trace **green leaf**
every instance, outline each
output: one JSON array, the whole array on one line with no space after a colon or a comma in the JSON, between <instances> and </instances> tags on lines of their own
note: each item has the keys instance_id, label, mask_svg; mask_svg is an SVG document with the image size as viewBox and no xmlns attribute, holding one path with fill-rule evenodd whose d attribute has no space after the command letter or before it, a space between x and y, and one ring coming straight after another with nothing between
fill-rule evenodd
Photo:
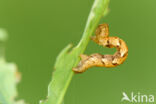
<instances>
[{"instance_id":1,"label":"green leaf","mask_svg":"<svg viewBox=\"0 0 156 104\"><path fill-rule=\"evenodd\" d=\"M74 74L74 73L72 70L72 68L76 66L78 63L80 59L79 56L81 54L84 52L87 46L91 36L92 35L100 20L102 16L107 14L108 10L108 6L109 0L95 0L95 1L92 8L89 16L88 19L83 35L81 40L77 46L75 48L71 49L71 45L68 45L60 54L57 58L55 65L53 74L52 75L52 80L49 85L48 90L48 97L46 101L42 101L39 103L44 104L62 104L63 102L64 96L69 85L71 81ZM72 51L69 51L70 50Z\"/></svg>"},{"instance_id":2,"label":"green leaf","mask_svg":"<svg viewBox=\"0 0 156 104\"><path fill-rule=\"evenodd\" d=\"M16 64L3 62L1 60L0 65L0 103L5 104L14 104L15 102L15 98L17 95L16 88L16 84L19 79L18 78L17 70L15 69L17 69L15 65Z\"/></svg>"},{"instance_id":3,"label":"green leaf","mask_svg":"<svg viewBox=\"0 0 156 104\"><path fill-rule=\"evenodd\" d=\"M7 39L7 35L5 30L4 29L0 29L0 104L23 104L25 103L21 100L22 101L15 101L15 99L17 95L16 86L17 82L19 82L20 75L17 71L16 65L12 63L7 63L4 58L4 43L5 43Z\"/></svg>"}]
</instances>

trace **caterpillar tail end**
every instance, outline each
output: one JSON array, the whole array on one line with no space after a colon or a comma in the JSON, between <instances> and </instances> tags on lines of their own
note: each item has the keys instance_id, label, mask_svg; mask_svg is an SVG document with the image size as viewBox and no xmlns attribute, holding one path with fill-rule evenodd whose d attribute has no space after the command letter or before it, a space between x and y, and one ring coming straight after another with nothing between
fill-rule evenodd
<instances>
[{"instance_id":1,"label":"caterpillar tail end","mask_svg":"<svg viewBox=\"0 0 156 104\"><path fill-rule=\"evenodd\" d=\"M81 71L77 68L73 68L72 70L76 73L82 73L82 71Z\"/></svg>"},{"instance_id":2,"label":"caterpillar tail end","mask_svg":"<svg viewBox=\"0 0 156 104\"><path fill-rule=\"evenodd\" d=\"M78 66L73 68L72 70L76 73L80 73L84 72L83 68L81 64L82 63L81 60Z\"/></svg>"},{"instance_id":3,"label":"caterpillar tail end","mask_svg":"<svg viewBox=\"0 0 156 104\"><path fill-rule=\"evenodd\" d=\"M84 68L84 64L83 66L84 61L88 59L89 57L87 55L83 54L80 55L81 60L78 65L79 66L74 67L72 70L76 73L81 73L85 71Z\"/></svg>"}]
</instances>

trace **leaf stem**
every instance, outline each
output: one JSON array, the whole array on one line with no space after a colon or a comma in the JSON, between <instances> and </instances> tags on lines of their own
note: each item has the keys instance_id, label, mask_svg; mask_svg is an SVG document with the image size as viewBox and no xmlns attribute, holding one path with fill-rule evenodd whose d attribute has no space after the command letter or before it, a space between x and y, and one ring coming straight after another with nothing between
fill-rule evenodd
<instances>
[{"instance_id":1,"label":"leaf stem","mask_svg":"<svg viewBox=\"0 0 156 104\"><path fill-rule=\"evenodd\" d=\"M109 0L95 0L89 15L86 25L83 35L77 47L81 47L81 46L85 48L82 49L82 53L84 51L87 46L88 43L90 39L90 37L93 33L99 22L101 18L101 17L106 15L105 13L108 9Z\"/></svg>"},{"instance_id":2,"label":"leaf stem","mask_svg":"<svg viewBox=\"0 0 156 104\"><path fill-rule=\"evenodd\" d=\"M72 68L76 66L78 63L80 59L79 56L81 54L84 52L87 46L91 36L92 35L100 20L102 16L106 15L106 13L108 10L108 8L109 0L95 0L89 15L85 29L83 33L83 35L79 43L73 50L69 52L69 50L71 47L71 45L69 45L61 52L57 58L55 65L55 71L54 71L52 76L52 80L49 85L48 88L48 99L45 101L41 101L41 104L62 104L63 102L64 96L71 81L74 74L74 73L72 70Z\"/></svg>"}]
</instances>

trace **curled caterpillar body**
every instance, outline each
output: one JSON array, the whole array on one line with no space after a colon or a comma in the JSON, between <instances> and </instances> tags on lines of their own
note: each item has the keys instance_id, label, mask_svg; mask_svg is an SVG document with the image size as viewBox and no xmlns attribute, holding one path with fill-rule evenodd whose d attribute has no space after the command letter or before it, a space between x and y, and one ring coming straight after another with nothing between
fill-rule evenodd
<instances>
[{"instance_id":1,"label":"curled caterpillar body","mask_svg":"<svg viewBox=\"0 0 156 104\"><path fill-rule=\"evenodd\" d=\"M127 57L128 55L128 48L125 42L121 39L117 37L109 37L109 31L108 24L101 24L101 26L100 24L96 30L96 36L94 36L93 35L92 40L95 42L100 45L105 46L103 47L114 48L114 46L117 50L117 52L113 55L103 55L96 53L89 56L85 55L80 55L81 59L81 60L77 67L73 68L73 71L77 73L81 73L87 70L88 68L96 66L99 67L114 67L119 65L123 63Z\"/></svg>"}]
</instances>

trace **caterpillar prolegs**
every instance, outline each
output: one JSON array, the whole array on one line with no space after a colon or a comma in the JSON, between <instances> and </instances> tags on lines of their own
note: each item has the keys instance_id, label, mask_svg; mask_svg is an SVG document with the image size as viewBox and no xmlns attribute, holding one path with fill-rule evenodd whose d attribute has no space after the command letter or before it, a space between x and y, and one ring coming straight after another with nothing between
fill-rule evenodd
<instances>
[{"instance_id":1,"label":"caterpillar prolegs","mask_svg":"<svg viewBox=\"0 0 156 104\"><path fill-rule=\"evenodd\" d=\"M128 55L128 48L125 42L121 39L117 37L109 37L109 29L108 24L100 24L96 30L95 34L97 35L95 37L94 35L91 39L98 44L103 46L105 47L112 48L116 47L117 51L114 55L103 55L96 53L89 56L87 55L83 55L85 54L80 55L81 59L81 60L77 67L73 68L73 71L77 73L81 73L87 70L88 68L96 66L97 67L115 67L123 63L127 57Z\"/></svg>"}]
</instances>

